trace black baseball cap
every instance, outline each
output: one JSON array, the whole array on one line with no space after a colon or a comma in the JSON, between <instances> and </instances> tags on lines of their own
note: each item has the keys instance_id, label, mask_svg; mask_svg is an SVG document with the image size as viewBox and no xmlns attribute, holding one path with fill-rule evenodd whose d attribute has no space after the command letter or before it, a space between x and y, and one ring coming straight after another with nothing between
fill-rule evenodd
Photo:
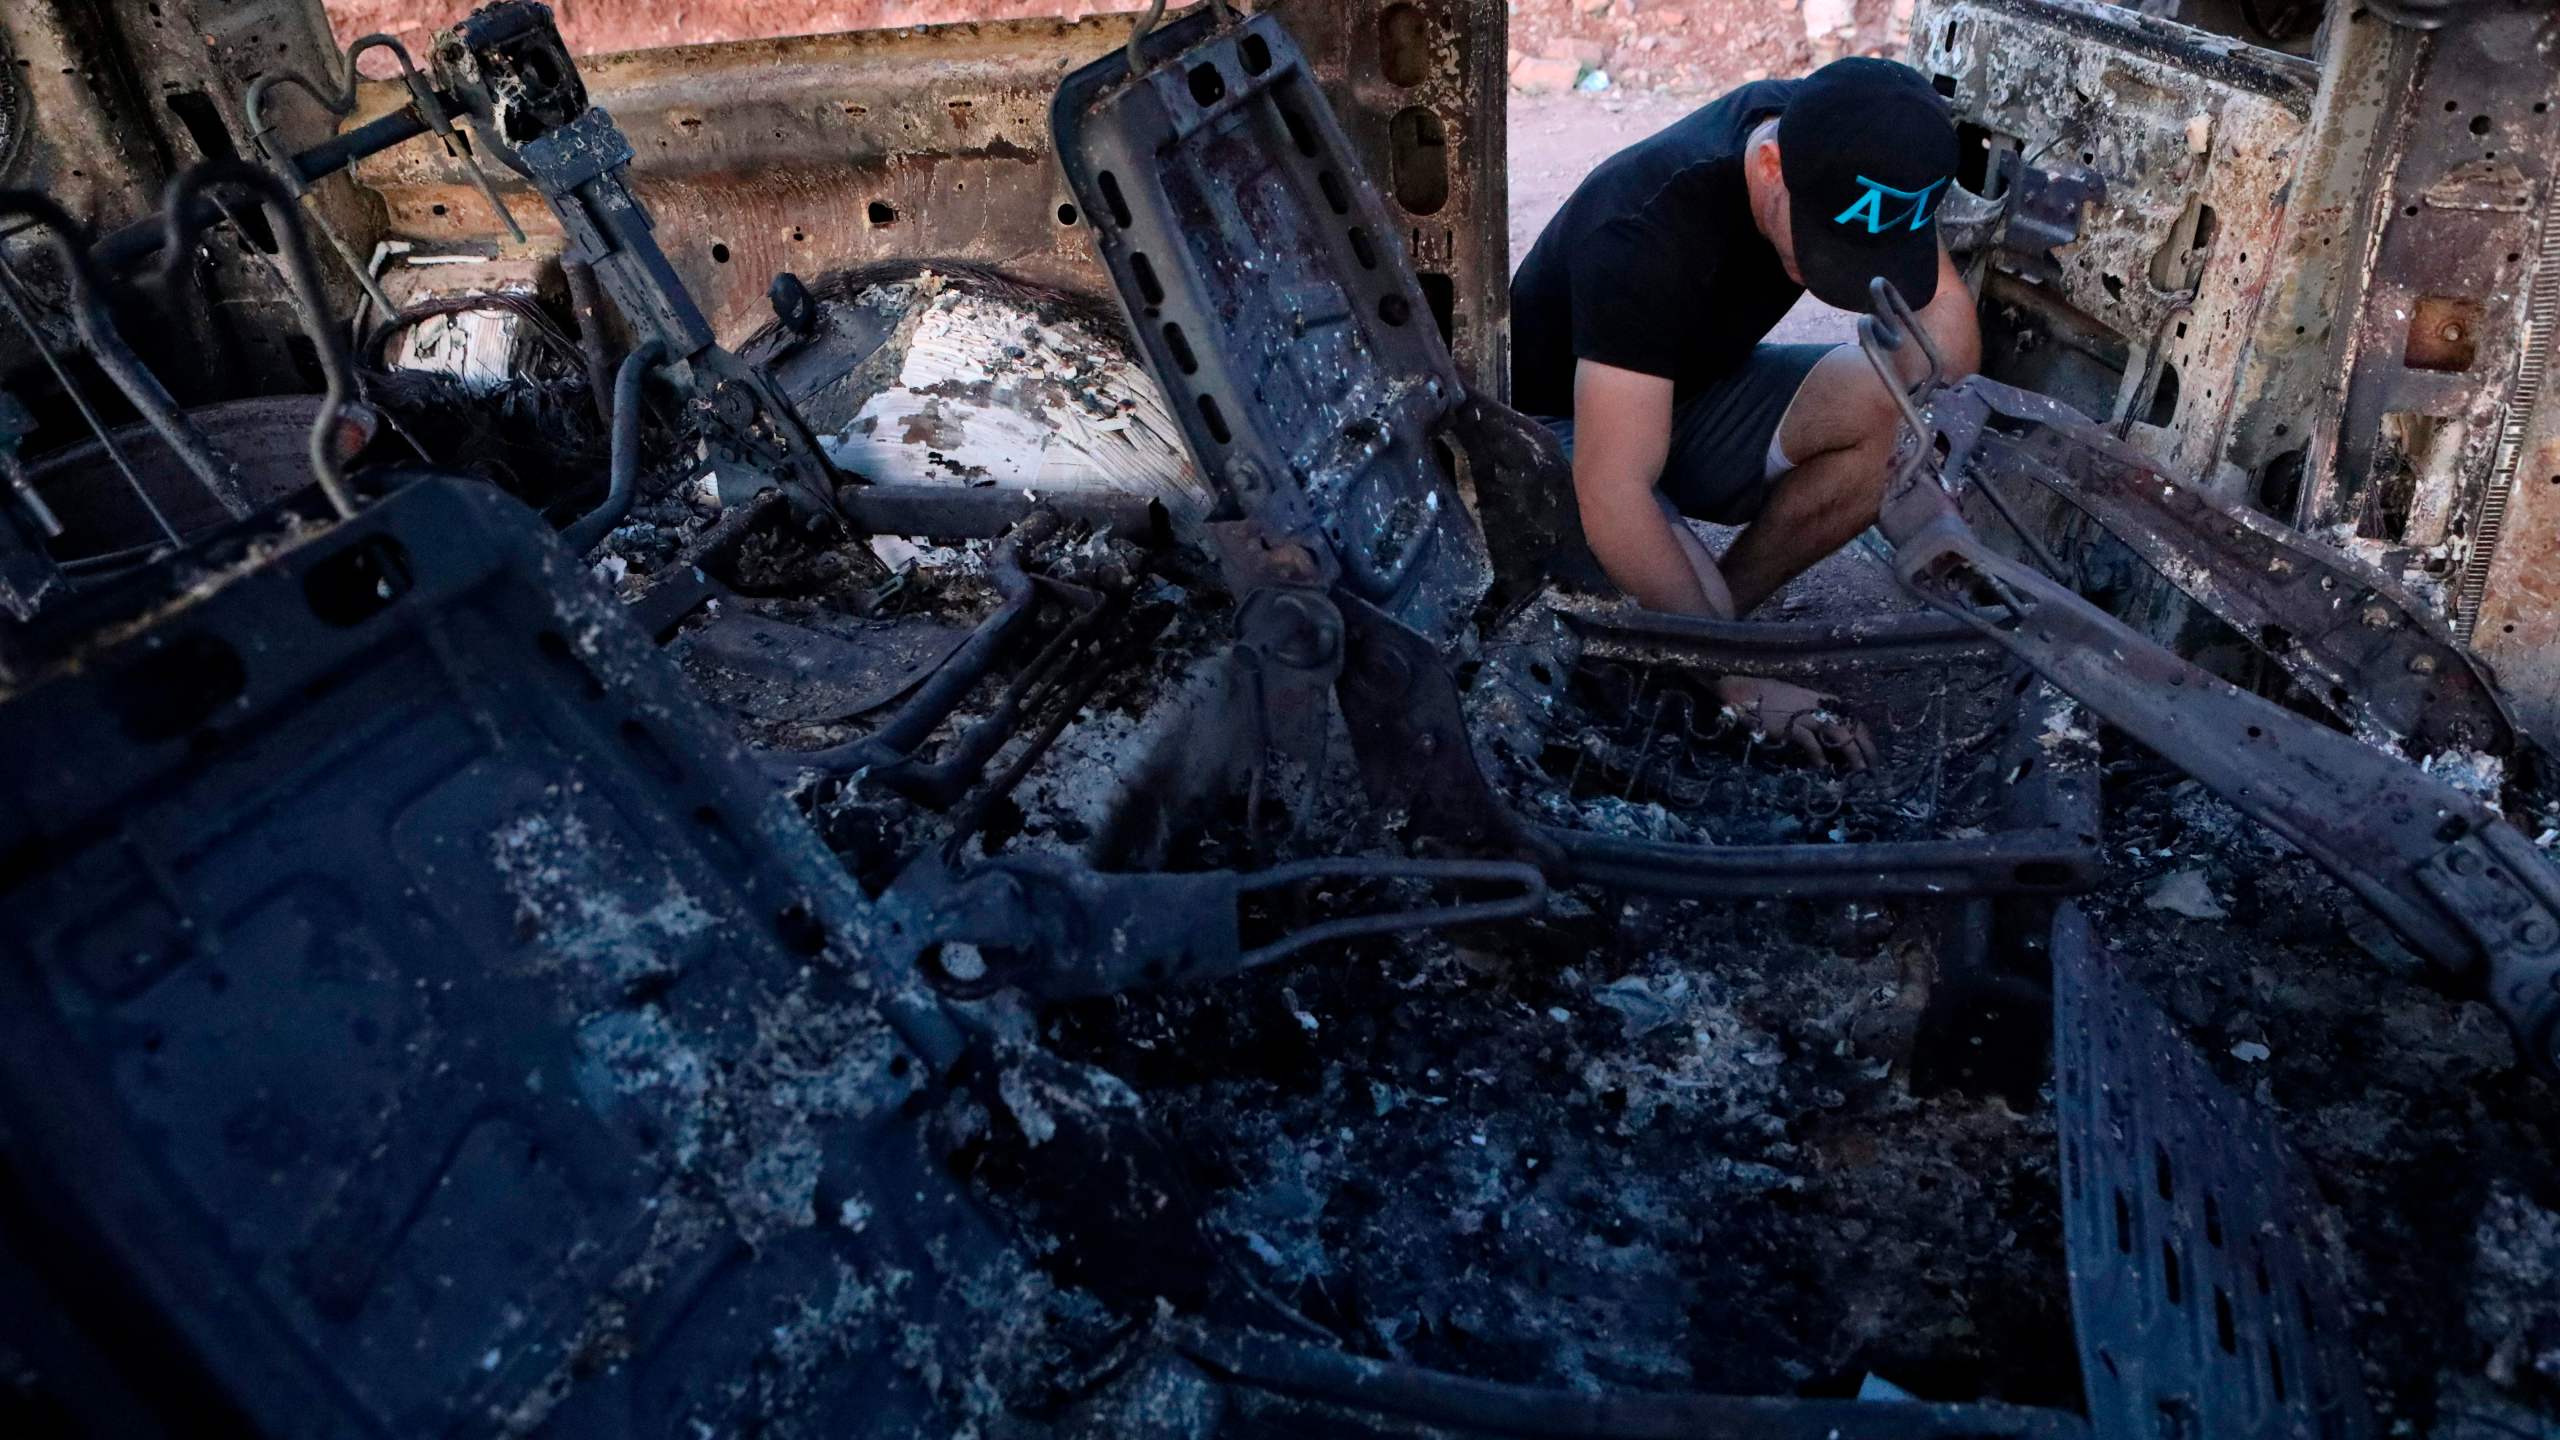
<instances>
[{"instance_id":1,"label":"black baseball cap","mask_svg":"<svg viewBox=\"0 0 2560 1440\"><path fill-rule=\"evenodd\" d=\"M1794 253L1807 288L1829 305L1860 312L1870 309L1869 283L1879 275L1892 283L1915 310L1929 303L1937 287L1939 245L1935 218L1954 177L1960 147L1945 103L1916 70L1878 58L1852 57L1831 62L1799 82L1779 119L1781 171L1789 192Z\"/></svg>"}]
</instances>

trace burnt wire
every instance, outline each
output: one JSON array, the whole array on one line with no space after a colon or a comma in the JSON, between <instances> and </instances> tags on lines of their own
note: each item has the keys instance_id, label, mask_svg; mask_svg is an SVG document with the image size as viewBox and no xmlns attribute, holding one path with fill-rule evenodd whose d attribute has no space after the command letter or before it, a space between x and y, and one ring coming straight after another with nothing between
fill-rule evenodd
<instances>
[{"instance_id":1,"label":"burnt wire","mask_svg":"<svg viewBox=\"0 0 2560 1440\"><path fill-rule=\"evenodd\" d=\"M1421 907L1349 917L1317 923L1245 952L1239 964L1248 969L1277 962L1309 948L1419 929L1456 926L1530 917L1544 910L1549 895L1545 875L1534 865L1522 862L1377 859L1341 857L1294 861L1238 877L1238 896L1330 881L1407 880L1443 885L1473 883L1517 886L1518 893L1505 899Z\"/></svg>"},{"instance_id":2,"label":"burnt wire","mask_svg":"<svg viewBox=\"0 0 2560 1440\"><path fill-rule=\"evenodd\" d=\"M574 373L587 373L587 353L578 340L571 337L538 301L523 295L483 294L442 297L407 307L374 326L357 350L369 364L387 364L381 358L384 345L422 322L444 316L485 311L501 311L525 322L536 338L569 364ZM609 405L599 405L599 411L609 410Z\"/></svg>"},{"instance_id":3,"label":"burnt wire","mask_svg":"<svg viewBox=\"0 0 2560 1440\"><path fill-rule=\"evenodd\" d=\"M1153 645L1174 617L1168 609L1138 618L1107 651L1097 649L1092 663L1082 667L1057 696L1048 719L990 784L974 797L955 822L942 850L946 863L956 863L968 840L979 834L998 801L1009 796L1088 705L1101 688Z\"/></svg>"}]
</instances>

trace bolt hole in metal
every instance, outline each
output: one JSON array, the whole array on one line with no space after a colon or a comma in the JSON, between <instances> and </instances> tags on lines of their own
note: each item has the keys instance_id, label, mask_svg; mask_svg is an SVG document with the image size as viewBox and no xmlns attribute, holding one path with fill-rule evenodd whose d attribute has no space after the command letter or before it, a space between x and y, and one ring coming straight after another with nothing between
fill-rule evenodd
<instances>
[{"instance_id":1,"label":"bolt hole in metal","mask_svg":"<svg viewBox=\"0 0 2560 1440\"><path fill-rule=\"evenodd\" d=\"M1109 171L1103 171L1098 174L1097 180L1112 220L1117 227L1125 229L1132 223L1132 216L1115 174Z\"/></svg>"},{"instance_id":2,"label":"bolt hole in metal","mask_svg":"<svg viewBox=\"0 0 2560 1440\"><path fill-rule=\"evenodd\" d=\"M1226 97L1227 91L1223 74L1214 63L1203 63L1193 67L1188 74L1189 90L1195 101L1204 108L1216 105Z\"/></svg>"},{"instance_id":3,"label":"bolt hole in metal","mask_svg":"<svg viewBox=\"0 0 2560 1440\"><path fill-rule=\"evenodd\" d=\"M1399 206L1416 216L1436 214L1446 206L1450 193L1450 167L1446 128L1440 116L1428 108L1413 105L1398 113L1390 123L1390 170Z\"/></svg>"},{"instance_id":4,"label":"bolt hole in metal","mask_svg":"<svg viewBox=\"0 0 2560 1440\"><path fill-rule=\"evenodd\" d=\"M1143 252L1132 251L1129 257L1130 268L1148 305L1152 308L1162 305L1166 297L1166 292L1148 256Z\"/></svg>"},{"instance_id":5,"label":"bolt hole in metal","mask_svg":"<svg viewBox=\"0 0 2560 1440\"><path fill-rule=\"evenodd\" d=\"M1390 83L1403 88L1418 86L1429 78L1433 69L1434 22L1416 4L1402 3L1388 6L1379 16L1380 70Z\"/></svg>"}]
</instances>

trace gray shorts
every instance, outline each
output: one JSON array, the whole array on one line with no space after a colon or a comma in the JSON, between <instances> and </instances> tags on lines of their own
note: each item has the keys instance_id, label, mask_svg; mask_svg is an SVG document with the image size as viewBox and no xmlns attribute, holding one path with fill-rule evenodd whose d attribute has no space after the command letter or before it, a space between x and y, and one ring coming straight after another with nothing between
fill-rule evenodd
<instances>
[{"instance_id":1,"label":"gray shorts","mask_svg":"<svg viewBox=\"0 0 2560 1440\"><path fill-rule=\"evenodd\" d=\"M1816 364L1835 347L1829 345L1761 344L1741 368L1682 397L1674 410L1670 448L1658 489L1683 515L1717 524L1742 525L1757 517L1778 479L1770 463L1777 434L1789 406ZM1538 417L1561 438L1569 456L1574 446L1574 422L1569 418Z\"/></svg>"}]
</instances>

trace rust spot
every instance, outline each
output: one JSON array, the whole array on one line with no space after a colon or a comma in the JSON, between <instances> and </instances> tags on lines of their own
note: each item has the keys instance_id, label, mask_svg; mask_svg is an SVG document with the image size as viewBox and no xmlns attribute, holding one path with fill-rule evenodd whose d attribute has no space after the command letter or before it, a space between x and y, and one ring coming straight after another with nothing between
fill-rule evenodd
<instances>
[{"instance_id":1,"label":"rust spot","mask_svg":"<svg viewBox=\"0 0 2560 1440\"><path fill-rule=\"evenodd\" d=\"M1392 84L1408 88L1422 84L1432 73L1433 23L1417 5L1400 3L1386 8L1379 21L1381 71Z\"/></svg>"},{"instance_id":2,"label":"rust spot","mask_svg":"<svg viewBox=\"0 0 2560 1440\"><path fill-rule=\"evenodd\" d=\"M2447 296L2420 297L2413 308L2405 342L2403 362L2409 369L2457 373L2473 368L2477 358L2479 333L2485 310L2479 301Z\"/></svg>"}]
</instances>

